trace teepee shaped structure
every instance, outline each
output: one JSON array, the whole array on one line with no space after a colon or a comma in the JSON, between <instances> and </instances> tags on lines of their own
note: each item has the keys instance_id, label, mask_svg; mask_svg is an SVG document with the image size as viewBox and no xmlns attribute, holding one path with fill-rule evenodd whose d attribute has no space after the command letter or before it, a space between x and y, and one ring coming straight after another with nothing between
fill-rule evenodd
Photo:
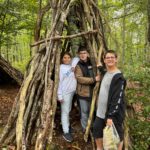
<instances>
[{"instance_id":1,"label":"teepee shaped structure","mask_svg":"<svg viewBox=\"0 0 150 150\"><path fill-rule=\"evenodd\" d=\"M20 86L22 83L23 79L23 75L20 71L16 69L7 61L1 56L0 57L0 83L3 82L8 82L12 81L16 83Z\"/></svg>"},{"instance_id":2,"label":"teepee shaped structure","mask_svg":"<svg viewBox=\"0 0 150 150\"><path fill-rule=\"evenodd\" d=\"M54 122L54 118L57 105L57 96L58 79L60 60L60 56L61 52L66 50L69 44L72 39L80 38L87 46L90 52L90 56L93 67L96 75L96 63L100 60L102 51L108 50L107 49L104 36L103 25L104 19L100 11L97 6L97 0L53 0L50 2L51 8L50 10L51 14L51 26L47 35L43 40L37 42L31 45L38 48L35 54L30 62L26 71L24 80L21 87L18 95L12 109L8 122L3 131L0 138L0 144L16 143L17 147L17 150L28 150L30 144L34 145L34 150L43 150L47 142L49 143L52 141L52 137ZM92 118L92 111L91 111L87 129L85 135L85 139L86 141L89 133L90 125ZM93 107L96 99L99 83L97 83L95 87L92 102ZM77 32L73 32L69 27L70 24L74 24L76 26ZM71 18L76 18L74 20Z\"/></svg>"}]
</instances>

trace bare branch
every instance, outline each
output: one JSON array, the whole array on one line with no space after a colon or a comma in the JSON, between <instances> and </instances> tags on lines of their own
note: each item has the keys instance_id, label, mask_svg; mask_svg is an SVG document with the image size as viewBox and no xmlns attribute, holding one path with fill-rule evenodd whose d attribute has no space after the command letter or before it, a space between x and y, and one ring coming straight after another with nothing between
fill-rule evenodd
<instances>
[{"instance_id":1,"label":"bare branch","mask_svg":"<svg viewBox=\"0 0 150 150\"><path fill-rule=\"evenodd\" d=\"M70 39L85 35L89 34L93 34L99 32L96 30L91 30L89 31L83 32L71 35L63 36L57 36L50 38L39 41L31 45L31 47L33 47L41 44L47 42L51 40L55 40L66 39Z\"/></svg>"}]
</instances>

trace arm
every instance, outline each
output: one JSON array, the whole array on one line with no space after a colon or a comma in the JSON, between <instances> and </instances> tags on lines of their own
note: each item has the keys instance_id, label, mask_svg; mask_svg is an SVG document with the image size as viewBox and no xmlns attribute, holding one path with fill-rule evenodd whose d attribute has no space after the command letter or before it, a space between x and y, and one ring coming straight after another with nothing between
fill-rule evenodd
<instances>
[{"instance_id":1,"label":"arm","mask_svg":"<svg viewBox=\"0 0 150 150\"><path fill-rule=\"evenodd\" d=\"M81 84L88 84L86 85L91 84L92 84L96 81L95 78L89 77L84 77L82 72L81 68L77 65L75 69L75 75L78 83L79 82Z\"/></svg>"},{"instance_id":2,"label":"arm","mask_svg":"<svg viewBox=\"0 0 150 150\"><path fill-rule=\"evenodd\" d=\"M62 90L62 86L63 76L62 69L60 67L59 76L59 82L57 94L58 96L58 100L62 100L63 99L62 96L62 92L63 94Z\"/></svg>"},{"instance_id":3,"label":"arm","mask_svg":"<svg viewBox=\"0 0 150 150\"><path fill-rule=\"evenodd\" d=\"M78 58L80 57L74 57L72 60L71 65L74 69L75 68L80 59Z\"/></svg>"},{"instance_id":4,"label":"arm","mask_svg":"<svg viewBox=\"0 0 150 150\"><path fill-rule=\"evenodd\" d=\"M119 78L115 84L113 96L110 103L108 107L107 118L108 119L112 119L115 114L117 114L119 110L119 108L123 102L124 93L126 81L124 80L120 80Z\"/></svg>"}]
</instances>

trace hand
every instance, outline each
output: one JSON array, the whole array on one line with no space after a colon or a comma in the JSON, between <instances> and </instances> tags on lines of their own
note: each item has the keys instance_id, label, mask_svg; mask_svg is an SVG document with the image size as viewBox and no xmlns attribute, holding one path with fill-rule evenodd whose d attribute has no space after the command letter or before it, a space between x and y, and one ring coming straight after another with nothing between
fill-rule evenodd
<instances>
[{"instance_id":1,"label":"hand","mask_svg":"<svg viewBox=\"0 0 150 150\"><path fill-rule=\"evenodd\" d=\"M100 81L100 75L97 75L95 78L96 81Z\"/></svg>"},{"instance_id":2,"label":"hand","mask_svg":"<svg viewBox=\"0 0 150 150\"><path fill-rule=\"evenodd\" d=\"M62 99L60 100L58 99L59 102L62 103L65 101Z\"/></svg>"},{"instance_id":3,"label":"hand","mask_svg":"<svg viewBox=\"0 0 150 150\"><path fill-rule=\"evenodd\" d=\"M112 119L107 119L107 123L106 124L107 126L111 126L113 123Z\"/></svg>"},{"instance_id":4,"label":"hand","mask_svg":"<svg viewBox=\"0 0 150 150\"><path fill-rule=\"evenodd\" d=\"M101 62L98 62L97 65L97 67L103 66Z\"/></svg>"},{"instance_id":5,"label":"hand","mask_svg":"<svg viewBox=\"0 0 150 150\"><path fill-rule=\"evenodd\" d=\"M72 72L76 71L75 70L75 67L71 67Z\"/></svg>"}]
</instances>

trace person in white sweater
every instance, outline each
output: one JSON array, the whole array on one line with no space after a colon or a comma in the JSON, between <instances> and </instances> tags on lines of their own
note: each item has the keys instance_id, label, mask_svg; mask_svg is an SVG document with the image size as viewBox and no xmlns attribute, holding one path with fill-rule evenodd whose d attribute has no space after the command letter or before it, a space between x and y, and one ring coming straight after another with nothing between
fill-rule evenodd
<instances>
[{"instance_id":1,"label":"person in white sweater","mask_svg":"<svg viewBox=\"0 0 150 150\"><path fill-rule=\"evenodd\" d=\"M61 118L63 133L63 137L66 141L71 142L73 141L73 139L72 135L69 130L70 125L69 118L69 114L71 110L73 97L76 89L77 82L74 74L74 70L73 68L75 67L77 59L74 63L73 60L71 63L71 60L72 58L70 53L66 52L65 52L62 57L62 64L60 66L59 78L58 93L57 91L58 96L58 100L61 104ZM73 63L73 65L70 64ZM75 66L74 64L75 63Z\"/></svg>"}]
</instances>

